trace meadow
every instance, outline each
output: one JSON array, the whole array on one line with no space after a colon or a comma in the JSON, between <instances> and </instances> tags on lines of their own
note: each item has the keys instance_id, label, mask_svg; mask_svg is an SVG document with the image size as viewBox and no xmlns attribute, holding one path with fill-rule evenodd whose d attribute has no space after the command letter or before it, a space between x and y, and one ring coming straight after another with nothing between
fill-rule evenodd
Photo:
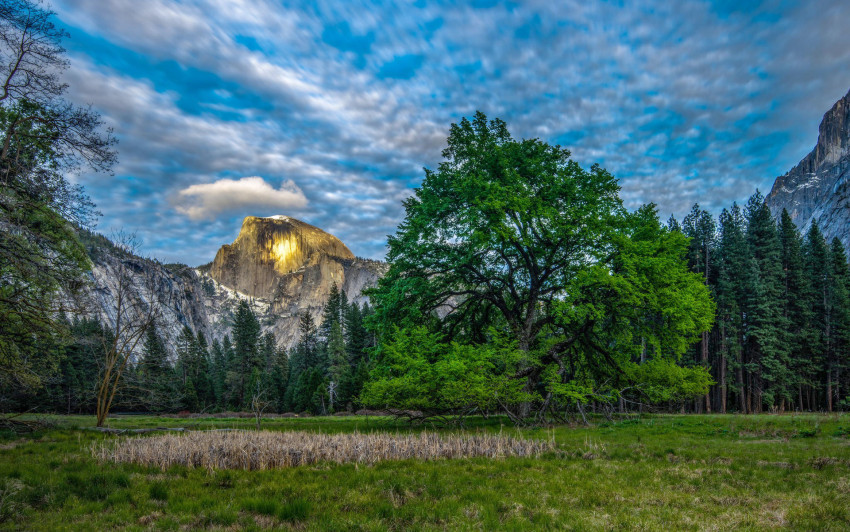
<instances>
[{"instance_id":1,"label":"meadow","mask_svg":"<svg viewBox=\"0 0 850 532\"><path fill-rule=\"evenodd\" d=\"M93 416L50 416L53 427L26 435L0 433L0 530L178 530L182 529L247 530L273 529L312 530L493 529L654 530L777 529L850 530L850 415L791 414L752 416L725 415L647 415L606 420L593 418L590 425L514 429L498 418L472 419L464 431L417 426L381 417L274 418L263 421L263 431L293 431L345 435L385 433L403 438L425 430L451 437L509 437L553 443L554 447L536 456L381 460L372 464L319 461L306 465L258 470L117 463L96 452L134 438L162 438L163 432L135 435L92 432ZM227 429L255 430L254 420L234 418L179 419L148 416L112 416L110 428L183 427L194 430Z\"/></svg>"}]
</instances>

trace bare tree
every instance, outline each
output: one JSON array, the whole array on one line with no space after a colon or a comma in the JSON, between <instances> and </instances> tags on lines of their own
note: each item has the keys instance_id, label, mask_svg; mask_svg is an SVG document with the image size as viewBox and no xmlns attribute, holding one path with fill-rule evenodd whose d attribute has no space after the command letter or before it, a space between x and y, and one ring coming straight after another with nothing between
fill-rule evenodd
<instances>
[{"instance_id":1,"label":"bare tree","mask_svg":"<svg viewBox=\"0 0 850 532\"><path fill-rule=\"evenodd\" d=\"M41 3L27 0L4 0L0 5L0 44L3 48L0 52L0 80L3 84L0 93L0 101L12 98L38 100L59 96L68 86L61 81L60 74L69 65L64 55L65 51L60 44L61 40L68 36L67 32L56 27L51 20L53 13L49 10L43 8Z\"/></svg>"},{"instance_id":2,"label":"bare tree","mask_svg":"<svg viewBox=\"0 0 850 532\"><path fill-rule=\"evenodd\" d=\"M97 427L103 426L117 394L123 383L122 378L127 367L134 362L138 355L146 332L160 317L160 306L156 294L153 268L146 267L145 260L136 256L137 243L134 236L120 234L116 240L119 254L110 264L112 271L107 272L111 285L105 290L110 294L111 304L103 299L92 302L96 308L105 309L110 330L103 338L103 363L97 386L96 403ZM96 287L95 293L103 293L100 287Z\"/></svg>"},{"instance_id":3,"label":"bare tree","mask_svg":"<svg viewBox=\"0 0 850 532\"><path fill-rule=\"evenodd\" d=\"M261 419L264 412L273 403L268 397L267 391L259 380L256 383L251 402L251 407L255 417L257 430L260 430L261 426Z\"/></svg>"},{"instance_id":4,"label":"bare tree","mask_svg":"<svg viewBox=\"0 0 850 532\"><path fill-rule=\"evenodd\" d=\"M327 387L327 391L329 399L330 411L333 412L334 408L334 402L337 397L337 383L331 379Z\"/></svg>"}]
</instances>

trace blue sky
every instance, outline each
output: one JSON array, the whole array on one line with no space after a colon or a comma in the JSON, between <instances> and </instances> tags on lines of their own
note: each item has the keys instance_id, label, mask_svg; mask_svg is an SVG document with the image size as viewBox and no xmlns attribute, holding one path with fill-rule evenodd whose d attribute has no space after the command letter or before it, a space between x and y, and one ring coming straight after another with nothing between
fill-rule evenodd
<instances>
[{"instance_id":1,"label":"blue sky","mask_svg":"<svg viewBox=\"0 0 850 532\"><path fill-rule=\"evenodd\" d=\"M68 98L97 109L119 137L119 161L113 176L83 173L77 177L104 215L97 228L106 235L118 228L137 234L147 255L195 265L210 261L220 245L233 241L243 216L285 214L310 222L340 237L359 256L383 258L386 240L403 216L401 202L423 178L422 167L436 167L450 124L479 110L506 121L515 138L537 137L567 147L582 166L600 163L621 180L622 196L629 207L655 201L665 219L671 214L681 217L695 201L716 212L733 201L744 201L757 187L766 193L777 176L787 171L814 146L821 116L850 89L850 2L828 0L788 1L532 1L296 2L265 0L53 0L58 20L72 36L64 42L70 58Z\"/></svg>"}]
</instances>

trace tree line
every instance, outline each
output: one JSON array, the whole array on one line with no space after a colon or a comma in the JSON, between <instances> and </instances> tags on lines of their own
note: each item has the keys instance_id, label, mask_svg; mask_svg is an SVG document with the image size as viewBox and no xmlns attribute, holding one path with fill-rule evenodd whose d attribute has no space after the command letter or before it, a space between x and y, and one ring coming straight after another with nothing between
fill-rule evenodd
<instances>
[{"instance_id":1,"label":"tree line","mask_svg":"<svg viewBox=\"0 0 850 532\"><path fill-rule=\"evenodd\" d=\"M138 352L123 372L112 410L172 413L183 411L196 412L249 411L261 400L265 411L325 414L358 407L356 399L368 375L368 351L374 346L374 336L367 331L363 321L373 312L368 304L349 303L345 293L333 285L321 324L318 328L308 312L300 316L300 340L289 352L279 347L273 332L262 333L260 323L247 301L241 301L233 314L231 330L220 340L208 341L204 334L184 327L173 346L166 346L156 326L148 327ZM77 317L72 320L63 319L72 339L52 354L59 362L57 368L36 391L10 388L3 391L7 409L86 414L93 413L97 405L97 389L103 378L103 362L114 333L97 318Z\"/></svg>"},{"instance_id":2,"label":"tree line","mask_svg":"<svg viewBox=\"0 0 850 532\"><path fill-rule=\"evenodd\" d=\"M785 210L775 219L761 194L756 192L742 208L735 203L716 218L696 204L680 224L674 217L667 222L669 227L690 237L688 261L691 270L701 274L717 305L716 319L711 329L702 333L700 340L682 359L685 365L700 365L708 369L715 383L706 395L688 408L697 412L726 412L731 410L748 413L792 410L831 411L850 408L850 274L845 248L838 238L827 241L814 220L803 235Z\"/></svg>"},{"instance_id":3,"label":"tree line","mask_svg":"<svg viewBox=\"0 0 850 532\"><path fill-rule=\"evenodd\" d=\"M119 261L114 319L102 324L63 297L84 289L91 262L75 226L87 227L97 214L81 189L67 182L66 174L84 166L108 172L115 161L114 138L95 112L66 103L60 73L68 65L60 41L67 35L51 22L52 12L29 0L0 3L0 228L0 409L97 412L99 426L112 408L151 411L273 410L324 413L361 406L394 409L419 417L501 413L518 423L558 421L587 412L651 408L711 411L833 410L847 408L850 275L841 241L826 242L815 223L802 236L786 212L776 221L759 193L715 218L697 206L684 220L661 223L653 203L629 212L622 203L618 181L600 165L582 168L565 148L535 139L513 139L503 121L480 114L451 125L442 161L404 203L405 217L388 240L389 271L368 294L372 307L353 304L335 287L319 324L302 314L297 346L283 353L244 301L236 308L230 333L218 343L184 328L174 346L165 346L157 330L155 299L131 297L133 260Z\"/></svg>"}]
</instances>

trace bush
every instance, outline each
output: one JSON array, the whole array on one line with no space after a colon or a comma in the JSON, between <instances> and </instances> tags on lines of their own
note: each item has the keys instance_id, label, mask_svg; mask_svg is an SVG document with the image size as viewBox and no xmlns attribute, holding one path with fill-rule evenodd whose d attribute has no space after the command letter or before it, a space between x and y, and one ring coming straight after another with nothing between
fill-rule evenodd
<instances>
[{"instance_id":1,"label":"bush","mask_svg":"<svg viewBox=\"0 0 850 532\"><path fill-rule=\"evenodd\" d=\"M820 432L819 428L802 428L797 430L797 437L806 438L811 438L816 436Z\"/></svg>"}]
</instances>

